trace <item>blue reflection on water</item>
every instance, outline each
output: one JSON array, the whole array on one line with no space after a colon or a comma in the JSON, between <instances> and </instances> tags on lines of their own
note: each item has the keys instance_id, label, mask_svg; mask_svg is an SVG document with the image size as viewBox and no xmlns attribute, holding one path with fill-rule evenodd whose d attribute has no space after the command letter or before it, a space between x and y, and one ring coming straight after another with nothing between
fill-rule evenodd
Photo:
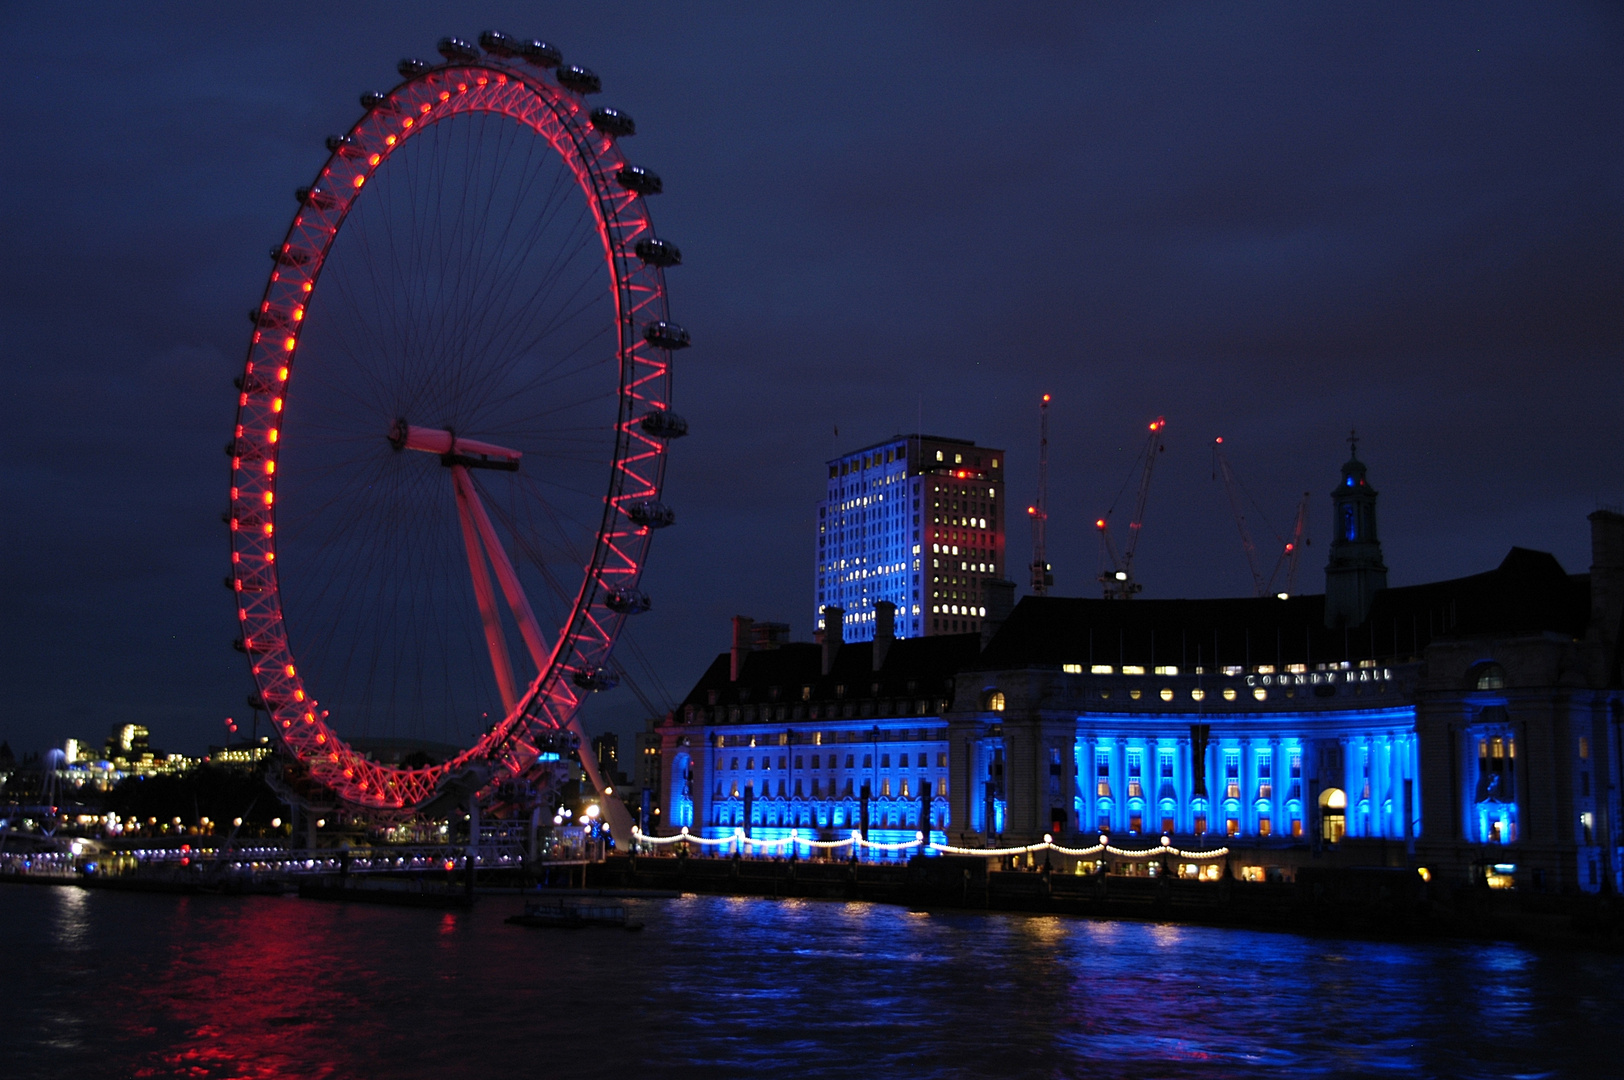
<instances>
[{"instance_id":1,"label":"blue reflection on water","mask_svg":"<svg viewBox=\"0 0 1624 1080\"><path fill-rule=\"evenodd\" d=\"M71 1074L212 1077L452 1077L491 1073L516 1076L1099 1077L1615 1076L1603 1048L1624 1017L1618 991L1624 960L1489 943L1391 944L1184 926L1009 915L931 914L863 904L712 898L629 902L645 932L522 930L501 923L519 901L487 896L471 915L270 899L163 898L0 885L0 947L15 1005L0 1014L0 1073L17 1080Z\"/></svg>"}]
</instances>

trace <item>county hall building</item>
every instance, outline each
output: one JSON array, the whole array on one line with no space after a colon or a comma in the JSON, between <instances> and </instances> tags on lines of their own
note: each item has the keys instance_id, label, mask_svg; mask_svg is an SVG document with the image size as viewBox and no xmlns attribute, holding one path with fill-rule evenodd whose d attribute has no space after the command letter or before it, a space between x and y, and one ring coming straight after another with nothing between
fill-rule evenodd
<instances>
[{"instance_id":1,"label":"county hall building","mask_svg":"<svg viewBox=\"0 0 1624 1080\"><path fill-rule=\"evenodd\" d=\"M1013 604L1013 584L1003 579L1002 454L965 443L909 435L831 462L829 499L821 506L817 585L821 623L816 643L790 643L784 625L735 618L732 641L658 730L663 824L653 832L773 838L841 839L866 826L870 840L895 844L927 831L933 841L976 848L1054 840L1089 847L1104 833L1117 846L1227 847L1237 876L1284 879L1315 859L1334 865L1410 865L1447 880L1543 890L1620 888L1619 791L1624 695L1620 688L1619 633L1624 614L1624 515L1593 513L1591 573L1568 574L1550 554L1514 548L1497 568L1465 578L1389 589L1365 463L1349 459L1331 496L1333 533L1324 594L1206 601L1027 597ZM1155 872L1149 861L1124 860L1116 872ZM879 500L895 491L900 514Z\"/></svg>"}]
</instances>

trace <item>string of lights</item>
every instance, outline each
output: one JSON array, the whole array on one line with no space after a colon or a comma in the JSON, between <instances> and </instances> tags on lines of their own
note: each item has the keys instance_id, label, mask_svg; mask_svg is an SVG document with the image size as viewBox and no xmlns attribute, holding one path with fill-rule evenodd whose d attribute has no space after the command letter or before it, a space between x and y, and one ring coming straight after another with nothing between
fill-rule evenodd
<instances>
[{"instance_id":1,"label":"string of lights","mask_svg":"<svg viewBox=\"0 0 1624 1080\"><path fill-rule=\"evenodd\" d=\"M776 839L758 839L746 835L740 826L729 837L708 838L692 834L685 826L678 835L662 837L651 836L634 827L632 831L634 841L660 846L688 843L704 846L737 846L741 851L746 848L777 849L793 844L827 850L852 847L895 853L915 848L924 848L943 854L1001 857L1050 851L1077 858L1084 858L1106 853L1124 858L1143 859L1167 854L1188 860L1206 860L1224 857L1231 851L1226 847L1193 851L1173 847L1165 836L1161 845L1141 850L1126 849L1111 845L1107 836L1101 835L1099 844L1086 848L1071 848L1055 844L1048 833L1042 842L1027 845L996 848L971 848L925 841L924 833L917 833L914 840L887 844L868 841L855 829L849 838L836 841L823 841L800 837L798 829L792 829L789 835Z\"/></svg>"}]
</instances>

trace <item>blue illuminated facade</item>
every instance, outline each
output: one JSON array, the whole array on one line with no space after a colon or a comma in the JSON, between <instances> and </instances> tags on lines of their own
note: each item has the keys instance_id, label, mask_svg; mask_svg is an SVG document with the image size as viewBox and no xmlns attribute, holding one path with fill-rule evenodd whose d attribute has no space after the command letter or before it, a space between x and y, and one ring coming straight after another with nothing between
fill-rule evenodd
<instances>
[{"instance_id":1,"label":"blue illuminated facade","mask_svg":"<svg viewBox=\"0 0 1624 1080\"><path fill-rule=\"evenodd\" d=\"M1389 589L1376 531L1375 494L1355 457L1332 494L1335 530L1324 595L1196 600L1027 597L1017 605L990 603L976 633L888 633L886 604L877 606L869 641L830 603L825 640L720 657L661 729L667 832L685 826L720 839L743 827L756 837L842 839L866 820L871 841L899 843L927 828L934 840L971 848L1029 844L1047 836L1072 847L1096 844L1102 834L1131 851L1161 843L1185 850L1221 847L1236 878L1288 881L1301 866L1411 866L1428 881L1541 891L1623 889L1624 683L1620 667L1620 628L1624 621L1624 514L1591 514L1593 563L1588 574L1568 574L1550 554L1514 548L1498 568L1471 577ZM920 516L966 546L963 501ZM922 618L940 591L965 580L940 568L922 587ZM856 605L886 598L859 586L877 576L830 596ZM1106 867L1114 873L1154 872L1143 859ZM1175 869L1177 873L1218 874L1218 862ZM979 596L1010 589L1008 582L985 580Z\"/></svg>"},{"instance_id":2,"label":"blue illuminated facade","mask_svg":"<svg viewBox=\"0 0 1624 1080\"><path fill-rule=\"evenodd\" d=\"M948 810L946 729L938 723L921 727L919 718L879 718L865 723L839 721L810 729L772 725L712 733L707 751L711 791L701 835L724 838L740 827L752 838L771 840L787 837L793 828L805 839L838 839L863 826L866 811L868 839L882 844L916 839L916 832L927 831L939 842L945 841Z\"/></svg>"},{"instance_id":3,"label":"blue illuminated facade","mask_svg":"<svg viewBox=\"0 0 1624 1080\"><path fill-rule=\"evenodd\" d=\"M735 653L720 655L659 732L662 742L664 827L671 832L685 827L707 838L726 838L741 829L753 839L780 840L794 830L804 840L839 841L862 829L873 843L901 843L924 831L943 842L949 829L952 786L948 765L948 731L943 716L952 699L955 673L969 665L979 652L980 636L969 634L901 639L881 620L878 640L820 644L760 642L738 635Z\"/></svg>"},{"instance_id":4,"label":"blue illuminated facade","mask_svg":"<svg viewBox=\"0 0 1624 1080\"><path fill-rule=\"evenodd\" d=\"M1337 845L1350 838L1413 842L1423 831L1416 711L1406 698L1416 666L1355 666L1277 673L1271 664L1229 675L1187 672L1163 664L1161 674L1122 674L1114 664L1089 673L1036 669L966 672L959 681L982 683L969 708L955 711L950 739L956 744L965 782L952 816L964 826L959 843L1025 843L1046 834L1082 839L1101 833L1129 841L1167 837L1186 846L1244 843L1258 848Z\"/></svg>"},{"instance_id":5,"label":"blue illuminated facade","mask_svg":"<svg viewBox=\"0 0 1624 1080\"><path fill-rule=\"evenodd\" d=\"M980 631L987 613L986 584L1002 577L1004 554L1003 451L960 440L912 434L897 437L828 461L828 491L818 510L814 626L823 631L825 607L843 608L845 641L865 641L875 636L874 604L884 600L896 605L895 635L904 638Z\"/></svg>"}]
</instances>

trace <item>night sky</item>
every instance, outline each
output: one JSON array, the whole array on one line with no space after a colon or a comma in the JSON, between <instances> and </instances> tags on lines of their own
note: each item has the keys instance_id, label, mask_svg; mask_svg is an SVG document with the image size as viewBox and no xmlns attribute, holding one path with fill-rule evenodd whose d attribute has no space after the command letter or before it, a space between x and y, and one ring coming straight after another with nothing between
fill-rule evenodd
<instances>
[{"instance_id":1,"label":"night sky","mask_svg":"<svg viewBox=\"0 0 1624 1080\"><path fill-rule=\"evenodd\" d=\"M142 721L158 746L195 753L222 740L251 688L226 592L226 442L254 304L295 201L326 155L320 141L359 117L358 92L393 86L395 60L490 27L549 39L604 78L601 98L638 120L627 154L665 179L652 214L686 260L668 275L674 313L697 343L678 357L676 407L693 425L672 458L667 495L680 520L658 538L645 582L656 609L635 621L623 659L651 697L678 699L728 640L729 615L788 621L799 640L812 634L814 524L828 456L916 428L1008 449L1011 505L1035 494L1038 395L1052 392L1050 555L1059 595L1094 595L1100 555L1091 522L1117 499L1152 418L1169 420L1137 559L1145 597L1247 595L1252 584L1209 446L1220 434L1251 498L1282 532L1304 490L1315 495L1301 590L1322 588L1331 488L1357 425L1394 586L1492 569L1513 544L1550 551L1573 573L1589 567L1587 512L1624 503L1624 16L1616 4L1533 4L785 5L421 4L4 5L4 73L0 441L0 736L22 752ZM644 714L624 688L591 703L587 726L636 730ZM1008 563L1024 594L1027 524L1012 514Z\"/></svg>"}]
</instances>

